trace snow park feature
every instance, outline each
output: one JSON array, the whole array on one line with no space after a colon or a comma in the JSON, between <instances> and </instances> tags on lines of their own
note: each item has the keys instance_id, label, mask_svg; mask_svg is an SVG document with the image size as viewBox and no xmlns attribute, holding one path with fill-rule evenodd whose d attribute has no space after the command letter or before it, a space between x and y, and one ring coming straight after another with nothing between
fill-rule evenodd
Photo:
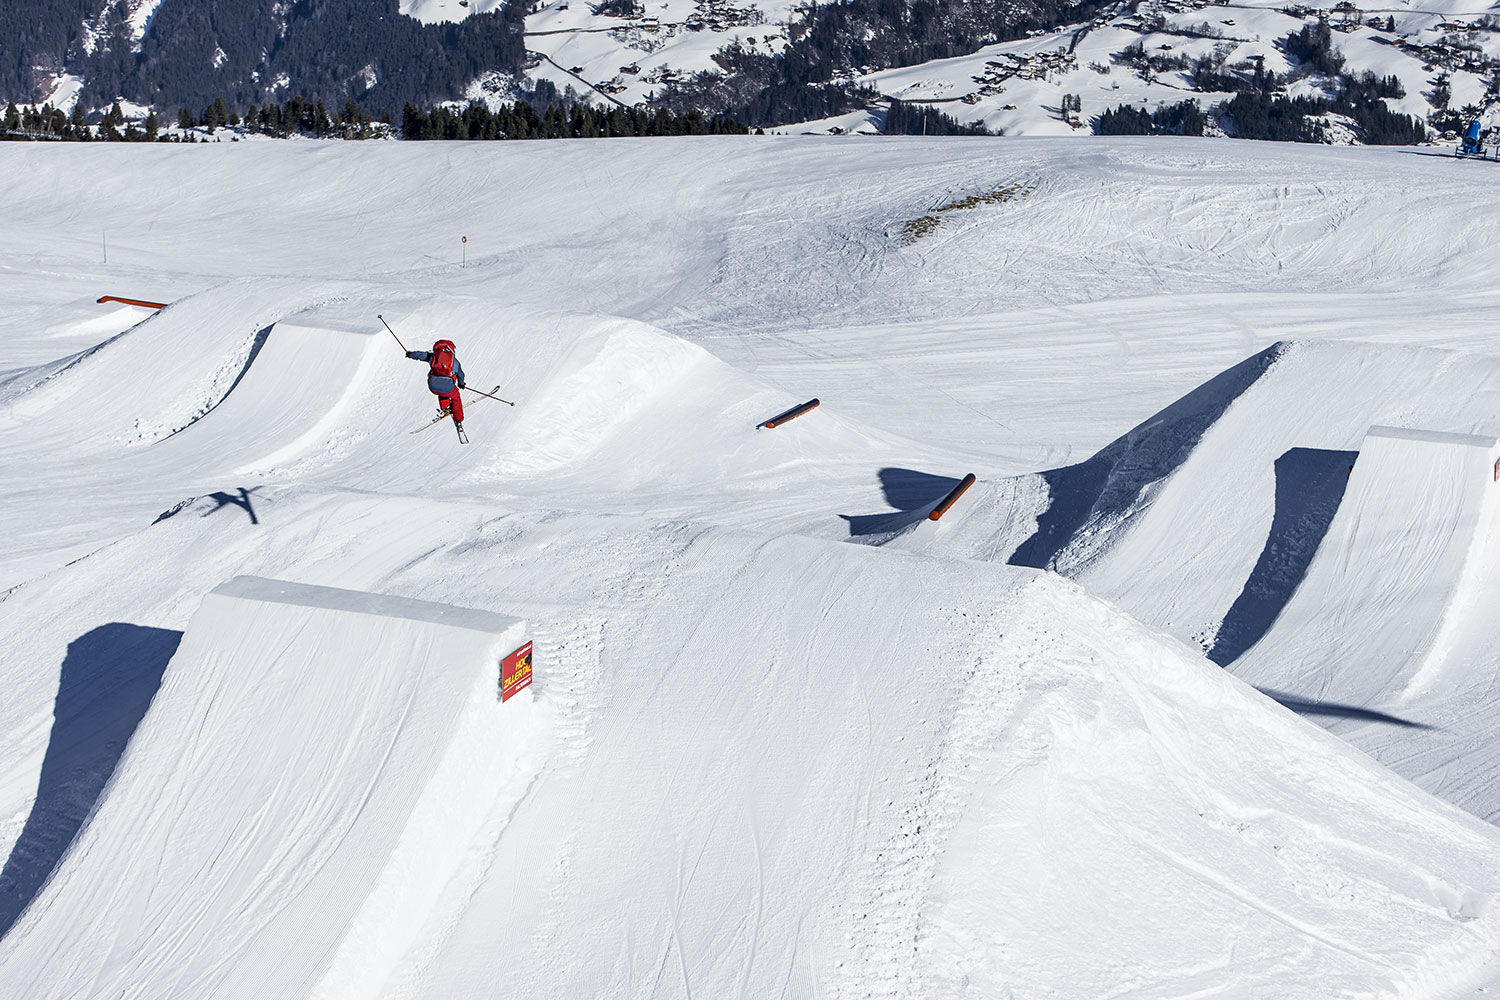
<instances>
[{"instance_id":1,"label":"snow park feature","mask_svg":"<svg viewBox=\"0 0 1500 1000\"><path fill-rule=\"evenodd\" d=\"M1500 637L1500 525L1493 513L1500 374L1492 333L1500 204L1481 171L1440 151L1124 139L826 140L772 136L501 144L253 142L186 145L1 144L0 384L0 996L180 999L247 996L389 1000L555 996L1463 998L1500 987L1500 696L1492 688ZM413 347L452 339L470 379L516 405L474 404L467 447L417 428L432 400L380 318ZM770 434L750 429L794 400L839 401ZM170 309L95 304L100 288L150 291ZM919 242L903 238L905 221L969 200ZM975 477L939 524L921 527L968 475ZM462 268L450 253L458 232L482 249ZM1020 183L1030 194L1001 204L975 197Z\"/></svg>"},{"instance_id":2,"label":"snow park feature","mask_svg":"<svg viewBox=\"0 0 1500 1000\"><path fill-rule=\"evenodd\" d=\"M1341 503L1304 577L1266 635L1239 660L1236 672L1255 682L1302 695L1330 689L1328 672L1356 663L1363 687L1404 697L1441 670L1444 622L1458 614L1474 564L1484 558L1475 545L1477 525L1494 517L1499 503L1492 473L1498 450L1495 437L1373 426L1362 441Z\"/></svg>"},{"instance_id":3,"label":"snow park feature","mask_svg":"<svg viewBox=\"0 0 1500 1000\"><path fill-rule=\"evenodd\" d=\"M428 908L493 810L513 801L529 782L547 726L543 706L518 701L501 710L497 689L502 654L525 638L524 623L494 614L421 601L239 576L208 593L166 668L161 685L75 845L0 945L0 993L34 997L123 995L146 985L196 996L367 996L416 938ZM173 894L153 891L163 881L180 886Z\"/></svg>"},{"instance_id":4,"label":"snow park feature","mask_svg":"<svg viewBox=\"0 0 1500 1000\"><path fill-rule=\"evenodd\" d=\"M947 494L938 503L928 514L928 518L933 521L939 520L976 481L976 477L973 473L969 473Z\"/></svg>"},{"instance_id":5,"label":"snow park feature","mask_svg":"<svg viewBox=\"0 0 1500 1000\"><path fill-rule=\"evenodd\" d=\"M106 295L96 300L100 304L108 302L114 302L126 305L158 310L166 308L167 304L143 300Z\"/></svg>"},{"instance_id":6,"label":"snow park feature","mask_svg":"<svg viewBox=\"0 0 1500 1000\"><path fill-rule=\"evenodd\" d=\"M820 405L820 399L814 398L803 403L793 406L760 423L757 428L773 429L785 423L795 419L809 412Z\"/></svg>"}]
</instances>

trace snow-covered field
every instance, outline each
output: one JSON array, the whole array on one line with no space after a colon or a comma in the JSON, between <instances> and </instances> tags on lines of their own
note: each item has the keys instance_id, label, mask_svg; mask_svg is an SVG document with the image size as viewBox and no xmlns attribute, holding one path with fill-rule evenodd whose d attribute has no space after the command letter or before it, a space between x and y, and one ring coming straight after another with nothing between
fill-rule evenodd
<instances>
[{"instance_id":1,"label":"snow-covered field","mask_svg":"<svg viewBox=\"0 0 1500 1000\"><path fill-rule=\"evenodd\" d=\"M1495 166L1418 149L1349 149L1179 140L724 138L461 144L245 143L192 148L1 145L0 548L0 995L23 997L1188 997L1457 997L1500 986L1500 695L1495 692L1500 526ZM412 348L453 338L471 383L515 402L469 401L467 447L443 424L415 435L433 400L377 314ZM535 684L500 705L497 660L528 638L535 644ZM979 482L937 523L926 512L969 472ZM811 396L822 406L774 431L756 424ZM103 294L171 303L160 311L94 301Z\"/></svg>"}]
</instances>

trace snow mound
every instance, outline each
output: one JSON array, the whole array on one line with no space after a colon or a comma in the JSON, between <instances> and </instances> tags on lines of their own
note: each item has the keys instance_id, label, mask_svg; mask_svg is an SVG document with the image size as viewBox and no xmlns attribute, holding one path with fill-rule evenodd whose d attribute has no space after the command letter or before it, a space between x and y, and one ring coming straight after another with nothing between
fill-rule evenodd
<instances>
[{"instance_id":1,"label":"snow mound","mask_svg":"<svg viewBox=\"0 0 1500 1000\"><path fill-rule=\"evenodd\" d=\"M13 378L1 398L0 424L26 429L32 442L65 443L101 454L163 441L195 422L222 402L248 373L269 332L271 321L258 323L254 318L264 310L265 291L242 282L185 298L98 345L61 361L24 372Z\"/></svg>"},{"instance_id":2,"label":"snow mound","mask_svg":"<svg viewBox=\"0 0 1500 1000\"><path fill-rule=\"evenodd\" d=\"M1500 760L1491 737L1500 715L1490 680L1500 627L1480 611L1500 593L1493 442L1500 427L1491 402L1500 391L1500 358L1449 351L1353 342L1296 341L1277 344L1209 381L1079 465L992 483L941 532L925 538L928 551L1051 566L1140 618L1202 648L1207 655L1350 740L1404 776L1485 817L1500 815L1500 798L1487 776Z\"/></svg>"},{"instance_id":3,"label":"snow mound","mask_svg":"<svg viewBox=\"0 0 1500 1000\"><path fill-rule=\"evenodd\" d=\"M547 723L542 706L526 696L499 707L498 660L524 640L524 623L498 615L410 600L238 576L205 597L94 814L52 877L0 947L0 993L38 997L107 997L147 988L154 995L216 997L371 996L411 945L475 836L496 812L507 812L534 775Z\"/></svg>"},{"instance_id":4,"label":"snow mound","mask_svg":"<svg viewBox=\"0 0 1500 1000\"><path fill-rule=\"evenodd\" d=\"M1452 809L1427 807L1422 794L1369 760L1316 733L1201 658L1052 578L1034 583L994 651L1016 670L973 714L997 717L998 741L974 741L951 766L960 775L968 801L933 876L930 935L914 943L931 957L933 995L1182 996L1216 994L1232 982L1235 994L1283 996L1429 996L1463 982L1500 931L1496 871L1485 846L1495 832Z\"/></svg>"},{"instance_id":5,"label":"snow mound","mask_svg":"<svg viewBox=\"0 0 1500 1000\"><path fill-rule=\"evenodd\" d=\"M1299 581L1339 501L1349 468L1371 426L1382 425L1466 434L1500 429L1487 400L1500 386L1500 359L1448 351L1350 342L1296 341L1278 343L1214 377L1079 464L1001 483L990 489L1006 501L977 523L954 535L940 551L963 555L1000 554L1011 563L1055 569L1145 620L1201 645L1226 663L1256 641ZM1253 575L1257 586L1277 590L1270 609L1232 635L1219 633ZM1294 553L1266 579L1266 543L1277 526L1287 533L1291 516L1305 552ZM1004 545L984 531L1000 531Z\"/></svg>"},{"instance_id":6,"label":"snow mound","mask_svg":"<svg viewBox=\"0 0 1500 1000\"><path fill-rule=\"evenodd\" d=\"M836 415L824 413L787 431L757 433L756 424L791 403L783 392L715 357L703 348L647 324L617 319L575 317L573 349L545 362L545 371L528 380L534 387L504 423L495 457L479 475L510 481L518 477L567 477L631 495L645 489L667 494L674 490L733 489L762 491L783 486L787 467L811 456L828 456L867 445L870 438Z\"/></svg>"},{"instance_id":7,"label":"snow mound","mask_svg":"<svg viewBox=\"0 0 1500 1000\"><path fill-rule=\"evenodd\" d=\"M725 367L701 348L638 323L619 321L584 339L549 382L519 412L510 430L511 444L503 453L497 470L502 474L539 474L565 467L588 457L654 405L659 405L690 380L713 377L709 370Z\"/></svg>"},{"instance_id":8,"label":"snow mound","mask_svg":"<svg viewBox=\"0 0 1500 1000\"><path fill-rule=\"evenodd\" d=\"M530 996L537 982L506 970L539 967L562 995L602 995L660 974L672 995L952 996L967 988L978 995L1095 996L1132 985L1138 996L1178 995L1249 978L1285 996L1393 994L1462 978L1500 942L1495 830L1425 795L1174 641L1148 630L1055 575L815 540L705 531L665 554L645 531L625 534L640 550L629 581L645 598L609 612L601 666L610 718L597 728L584 769L550 773L498 845L491 872L428 967L401 977L393 996L456 996L476 982L498 997ZM557 523L547 545L468 545L466 559L509 558L509 574L526 578L604 546L599 523Z\"/></svg>"}]
</instances>

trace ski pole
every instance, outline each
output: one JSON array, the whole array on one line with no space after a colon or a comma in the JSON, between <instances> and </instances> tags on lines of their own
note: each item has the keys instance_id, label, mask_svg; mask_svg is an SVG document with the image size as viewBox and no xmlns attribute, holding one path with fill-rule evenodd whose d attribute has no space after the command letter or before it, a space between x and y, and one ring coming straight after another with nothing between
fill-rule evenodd
<instances>
[{"instance_id":1,"label":"ski pole","mask_svg":"<svg viewBox=\"0 0 1500 1000\"><path fill-rule=\"evenodd\" d=\"M512 406L516 405L512 402L506 399L466 386L464 388L468 391L474 392L482 396L485 396L507 404Z\"/></svg>"},{"instance_id":2,"label":"ski pole","mask_svg":"<svg viewBox=\"0 0 1500 1000\"><path fill-rule=\"evenodd\" d=\"M377 317L396 340L398 344L404 353L408 353L399 337L384 319L382 315L377 314Z\"/></svg>"}]
</instances>

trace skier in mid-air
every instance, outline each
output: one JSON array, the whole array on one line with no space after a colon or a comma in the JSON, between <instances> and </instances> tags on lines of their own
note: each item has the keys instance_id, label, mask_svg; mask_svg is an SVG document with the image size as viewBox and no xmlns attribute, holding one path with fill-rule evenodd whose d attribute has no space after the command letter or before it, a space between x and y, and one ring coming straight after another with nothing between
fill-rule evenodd
<instances>
[{"instance_id":1,"label":"skier in mid-air","mask_svg":"<svg viewBox=\"0 0 1500 1000\"><path fill-rule=\"evenodd\" d=\"M430 351L407 351L406 356L411 359L429 363L428 389L438 396L440 415L451 413L457 430L462 434L463 407L459 390L466 388L463 370L457 358L455 345L450 340L438 340Z\"/></svg>"}]
</instances>

